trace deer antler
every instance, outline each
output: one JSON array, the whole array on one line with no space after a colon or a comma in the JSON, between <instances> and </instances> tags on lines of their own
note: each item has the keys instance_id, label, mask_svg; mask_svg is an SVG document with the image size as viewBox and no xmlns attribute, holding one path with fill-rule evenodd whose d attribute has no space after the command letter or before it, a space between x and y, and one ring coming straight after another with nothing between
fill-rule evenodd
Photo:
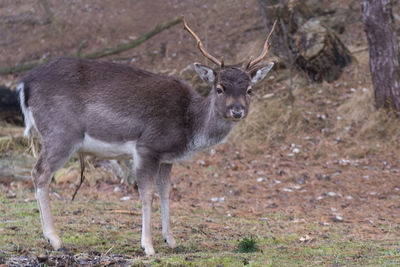
<instances>
[{"instance_id":1,"label":"deer antler","mask_svg":"<svg viewBox=\"0 0 400 267\"><path fill-rule=\"evenodd\" d=\"M248 63L246 66L246 70L248 70L255 65L261 61L268 53L270 46L269 41L271 36L275 29L276 23L277 25L277 21L276 19L269 34L264 44L264 47L262 53L257 58L253 60L253 59L251 56Z\"/></svg>"},{"instance_id":2,"label":"deer antler","mask_svg":"<svg viewBox=\"0 0 400 267\"><path fill-rule=\"evenodd\" d=\"M188 31L196 40L197 41L197 45L202 54L208 59L222 68L224 67L224 62L222 57L221 61L220 61L216 58L207 52L204 47L199 37L190 29L185 20L183 16L182 20L184 25L184 29Z\"/></svg>"}]
</instances>

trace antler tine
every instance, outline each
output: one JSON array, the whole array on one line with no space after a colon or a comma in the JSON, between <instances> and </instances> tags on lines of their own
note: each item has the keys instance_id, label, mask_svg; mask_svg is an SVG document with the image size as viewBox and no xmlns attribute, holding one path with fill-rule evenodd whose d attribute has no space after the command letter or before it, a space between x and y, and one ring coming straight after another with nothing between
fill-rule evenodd
<instances>
[{"instance_id":1,"label":"antler tine","mask_svg":"<svg viewBox=\"0 0 400 267\"><path fill-rule=\"evenodd\" d=\"M182 20L184 25L184 29L188 31L196 40L197 41L197 45L202 54L211 61L216 64L222 68L223 68L223 61L220 61L216 58L207 52L204 47L199 37L190 29L185 20L183 16Z\"/></svg>"},{"instance_id":2,"label":"antler tine","mask_svg":"<svg viewBox=\"0 0 400 267\"><path fill-rule=\"evenodd\" d=\"M251 56L250 59L248 63L247 62L246 70L250 69L250 68L258 63L268 54L270 46L269 41L275 29L275 27L277 23L277 19L276 19L268 36L267 37L266 41L265 41L263 50L259 57L253 60Z\"/></svg>"}]
</instances>

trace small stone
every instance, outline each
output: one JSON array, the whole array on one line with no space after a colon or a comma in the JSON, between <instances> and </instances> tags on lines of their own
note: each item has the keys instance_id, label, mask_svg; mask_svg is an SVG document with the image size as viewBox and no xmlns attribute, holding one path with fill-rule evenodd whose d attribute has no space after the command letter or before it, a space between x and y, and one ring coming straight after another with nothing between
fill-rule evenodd
<instances>
[{"instance_id":1,"label":"small stone","mask_svg":"<svg viewBox=\"0 0 400 267\"><path fill-rule=\"evenodd\" d=\"M214 156L216 154L216 150L215 149L211 149L210 152L210 156Z\"/></svg>"},{"instance_id":2,"label":"small stone","mask_svg":"<svg viewBox=\"0 0 400 267\"><path fill-rule=\"evenodd\" d=\"M210 199L212 200L210 201L215 202L224 202L225 201L225 197L215 197Z\"/></svg>"},{"instance_id":3,"label":"small stone","mask_svg":"<svg viewBox=\"0 0 400 267\"><path fill-rule=\"evenodd\" d=\"M42 255L37 256L38 261L41 262L46 262L48 259L48 255L46 255L42 254Z\"/></svg>"},{"instance_id":4,"label":"small stone","mask_svg":"<svg viewBox=\"0 0 400 267\"><path fill-rule=\"evenodd\" d=\"M16 198L16 194L14 192L10 191L6 194L6 198L11 199Z\"/></svg>"},{"instance_id":5,"label":"small stone","mask_svg":"<svg viewBox=\"0 0 400 267\"><path fill-rule=\"evenodd\" d=\"M198 160L197 163L198 164L202 166L206 166L204 165L206 164L204 160Z\"/></svg>"},{"instance_id":6,"label":"small stone","mask_svg":"<svg viewBox=\"0 0 400 267\"><path fill-rule=\"evenodd\" d=\"M261 98L266 99L273 97L275 95L272 93L268 94L266 94Z\"/></svg>"},{"instance_id":7,"label":"small stone","mask_svg":"<svg viewBox=\"0 0 400 267\"><path fill-rule=\"evenodd\" d=\"M332 217L332 221L335 222L343 222L343 220L342 216L338 215L336 215Z\"/></svg>"},{"instance_id":8,"label":"small stone","mask_svg":"<svg viewBox=\"0 0 400 267\"><path fill-rule=\"evenodd\" d=\"M312 241L312 237L308 236L310 235L306 235L302 237L300 237L299 241L302 242L308 242Z\"/></svg>"}]
</instances>

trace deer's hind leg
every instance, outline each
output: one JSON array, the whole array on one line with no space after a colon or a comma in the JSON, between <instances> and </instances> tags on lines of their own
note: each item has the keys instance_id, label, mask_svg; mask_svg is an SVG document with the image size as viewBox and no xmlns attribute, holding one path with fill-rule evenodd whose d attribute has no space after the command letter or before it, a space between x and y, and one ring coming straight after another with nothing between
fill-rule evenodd
<instances>
[{"instance_id":1,"label":"deer's hind leg","mask_svg":"<svg viewBox=\"0 0 400 267\"><path fill-rule=\"evenodd\" d=\"M43 232L46 239L56 251L62 248L62 243L55 230L53 218L51 211L49 192L50 183L54 173L67 162L70 157L76 150L73 145L69 145L61 139L54 139L57 140L54 145L47 145L43 142L43 147L39 155L38 160L32 171L32 175L35 187L35 194L39 209Z\"/></svg>"}]
</instances>

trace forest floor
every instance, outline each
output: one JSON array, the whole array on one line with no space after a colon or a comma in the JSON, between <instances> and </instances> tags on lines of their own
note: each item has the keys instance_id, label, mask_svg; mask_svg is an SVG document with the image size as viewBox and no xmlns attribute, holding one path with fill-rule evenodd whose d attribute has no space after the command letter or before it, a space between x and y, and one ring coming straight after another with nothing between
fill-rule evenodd
<instances>
[{"instance_id":1,"label":"forest floor","mask_svg":"<svg viewBox=\"0 0 400 267\"><path fill-rule=\"evenodd\" d=\"M51 196L56 227L68 252L53 252L42 236L38 207L35 200L32 181L16 181L8 177L0 177L0 265L20 266L53 265L201 266L400 266L400 141L400 126L397 118L390 113L375 109L369 72L367 42L362 28L361 9L356 0L317 1L325 12L324 21L333 29L341 29L339 36L353 54L354 62L344 70L340 79L332 83L312 84L300 73L291 74L287 69L274 70L255 90L250 116L234 130L227 142L207 151L202 152L187 162L175 164L172 173L171 211L173 231L179 247L170 250L161 237L161 216L157 197L154 205L153 222L155 257L146 257L140 247L141 211L138 192L133 186L126 183L123 176L105 163L92 160L87 162L86 179L74 202L69 201L79 180L79 161L75 157L55 175ZM0 65L10 65L29 60L74 54L85 39L85 52L91 52L128 41L151 29L153 25L183 14L199 35L207 41L208 49L217 55L223 55L227 63L242 61L260 52L265 35L257 1L160 1L77 1L49 1L56 22L49 23L46 13L37 0L19 1L5 0L0 5ZM138 66L156 72L177 75L192 62L203 61L193 40L177 25L131 51L105 59ZM27 141L22 138L23 128L1 123L0 134L0 168L7 168L28 176L34 160L29 151ZM246 253L237 248L247 240L255 240L258 251ZM21 75L0 76L0 83L13 88ZM292 89L295 99L293 103L288 100L288 88Z\"/></svg>"}]
</instances>

